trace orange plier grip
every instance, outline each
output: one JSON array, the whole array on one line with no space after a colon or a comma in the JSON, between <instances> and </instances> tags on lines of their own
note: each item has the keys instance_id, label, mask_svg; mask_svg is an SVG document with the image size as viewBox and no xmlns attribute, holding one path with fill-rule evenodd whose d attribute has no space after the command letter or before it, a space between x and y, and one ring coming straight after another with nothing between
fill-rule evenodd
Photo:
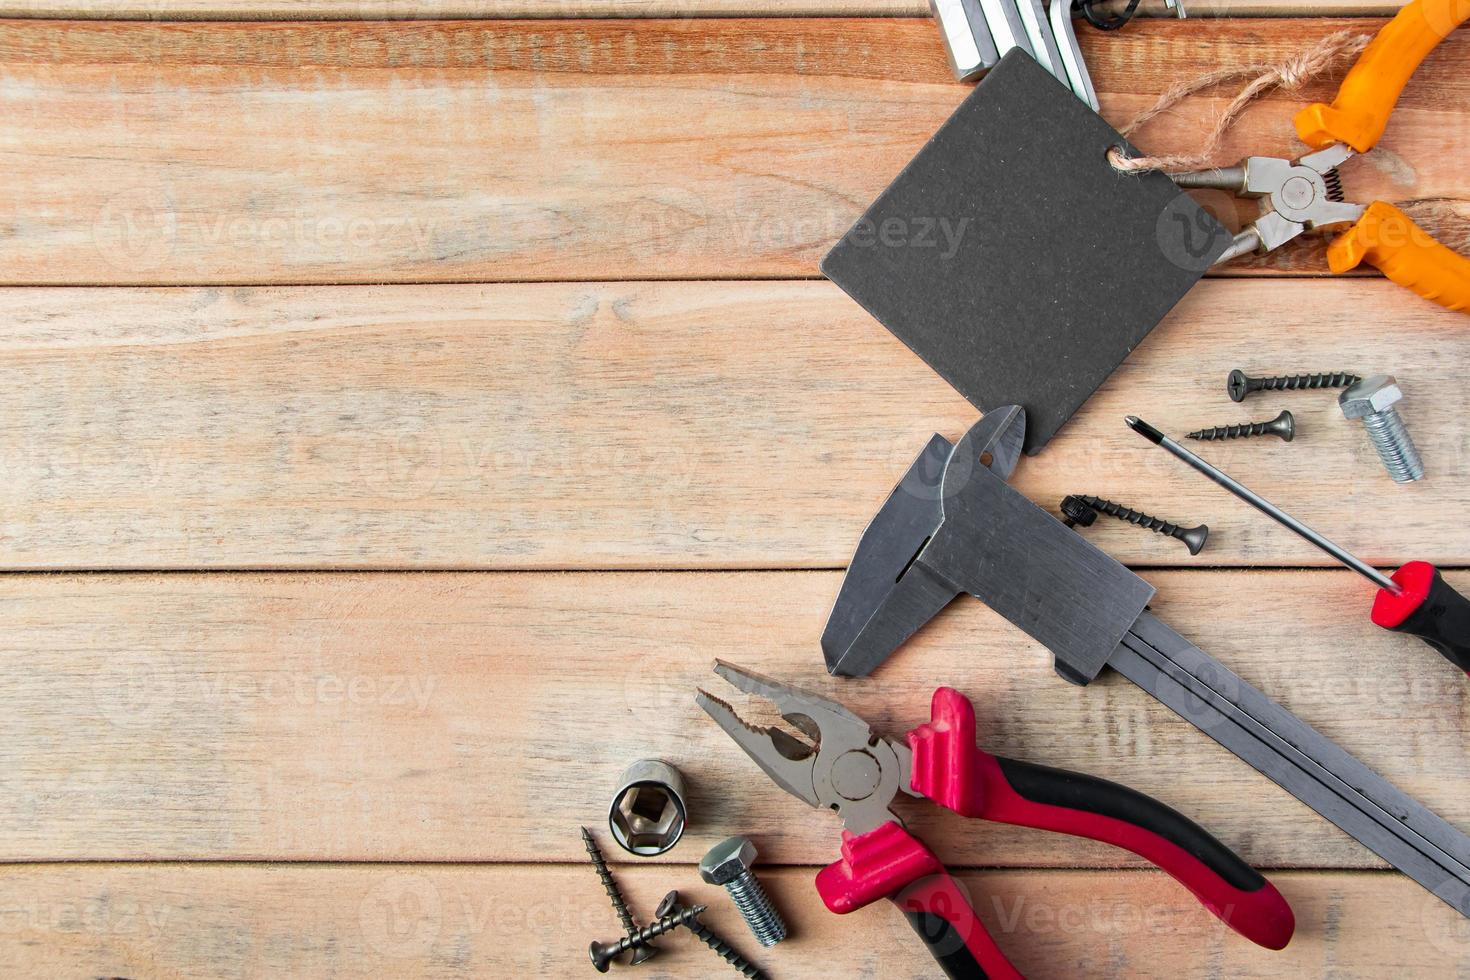
<instances>
[{"instance_id":1,"label":"orange plier grip","mask_svg":"<svg viewBox=\"0 0 1470 980\"><path fill-rule=\"evenodd\" d=\"M1412 0L1379 32L1341 83L1337 97L1331 105L1316 103L1301 110L1294 119L1297 133L1305 143L1318 150L1336 142L1345 143L1361 154L1370 151L1381 137L1406 84L1430 52L1470 16L1470 0Z\"/></svg>"},{"instance_id":2,"label":"orange plier grip","mask_svg":"<svg viewBox=\"0 0 1470 980\"><path fill-rule=\"evenodd\" d=\"M1470 312L1470 260L1435 240L1400 209L1380 200L1371 204L1361 219L1328 245L1327 256L1331 272L1344 273L1365 262L1376 267L1390 280L1450 310Z\"/></svg>"},{"instance_id":3,"label":"orange plier grip","mask_svg":"<svg viewBox=\"0 0 1470 980\"><path fill-rule=\"evenodd\" d=\"M1378 33L1344 80L1332 105L1312 104L1299 112L1294 120L1299 137L1317 150L1341 142L1361 153L1371 150L1380 138L1407 82L1437 44L1470 18L1470 0L1412 0ZM1333 272L1342 273L1366 262L1376 267L1391 280L1452 310L1470 311L1470 261L1436 241L1401 211L1388 203L1372 203L1362 219L1329 246L1328 259Z\"/></svg>"}]
</instances>

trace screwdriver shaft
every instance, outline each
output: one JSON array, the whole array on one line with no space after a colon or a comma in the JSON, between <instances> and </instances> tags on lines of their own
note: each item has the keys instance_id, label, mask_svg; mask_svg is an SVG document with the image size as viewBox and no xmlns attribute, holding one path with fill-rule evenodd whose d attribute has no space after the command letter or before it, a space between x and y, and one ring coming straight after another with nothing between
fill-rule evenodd
<instances>
[{"instance_id":1,"label":"screwdriver shaft","mask_svg":"<svg viewBox=\"0 0 1470 980\"><path fill-rule=\"evenodd\" d=\"M1274 505L1181 445L1165 436L1157 429L1135 416L1125 418L1129 427L1206 476L1214 482L1313 544L1343 564L1396 596L1402 592L1401 587L1388 576Z\"/></svg>"}]
</instances>

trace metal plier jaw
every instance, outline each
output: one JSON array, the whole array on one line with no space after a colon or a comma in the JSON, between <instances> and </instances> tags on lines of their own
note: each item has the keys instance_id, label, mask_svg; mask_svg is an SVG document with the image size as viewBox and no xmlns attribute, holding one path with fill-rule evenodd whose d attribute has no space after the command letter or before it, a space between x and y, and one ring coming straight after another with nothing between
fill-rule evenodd
<instances>
[{"instance_id":1,"label":"metal plier jaw","mask_svg":"<svg viewBox=\"0 0 1470 980\"><path fill-rule=\"evenodd\" d=\"M1355 153L1349 146L1338 143L1293 160L1263 156L1250 156L1234 167L1169 174L1181 188L1224 190L1244 198L1259 199L1260 215L1237 234L1231 245L1215 262L1216 266L1251 252L1267 253L1309 231L1334 228L1356 223L1363 215L1367 206L1343 202L1337 168Z\"/></svg>"},{"instance_id":2,"label":"metal plier jaw","mask_svg":"<svg viewBox=\"0 0 1470 980\"><path fill-rule=\"evenodd\" d=\"M724 661L716 661L715 672L739 690L772 702L784 719L813 741L809 744L780 729L749 725L725 702L701 689L695 700L744 751L782 788L815 808L837 811L849 833L864 834L890 822L903 823L888 807L899 792L920 796L909 787L913 753L906 744L896 743L873 732L868 723L839 704L808 691L793 687Z\"/></svg>"},{"instance_id":3,"label":"metal plier jaw","mask_svg":"<svg viewBox=\"0 0 1470 980\"><path fill-rule=\"evenodd\" d=\"M1257 250L1270 250L1308 230L1342 224L1349 225L1327 243L1327 269L1341 275L1365 264L1374 266L1392 281L1447 309L1470 312L1470 258L1435 240L1404 211L1381 199L1362 206L1343 204L1334 169L1354 152L1367 153L1379 142L1405 86L1426 56L1470 17L1468 0L1410 0L1375 36L1346 75L1332 104L1314 103L1295 113L1294 126L1301 141L1318 151L1294 161L1252 157L1237 167L1175 177L1181 187L1219 187L1239 194L1264 198L1261 217L1238 235L1217 263Z\"/></svg>"},{"instance_id":4,"label":"metal plier jaw","mask_svg":"<svg viewBox=\"0 0 1470 980\"><path fill-rule=\"evenodd\" d=\"M977 745L974 704L954 688L938 687L931 698L931 720L907 733L905 745L877 735L865 721L833 701L721 661L714 670L741 691L767 699L813 744L779 730L748 725L724 702L701 690L696 701L776 783L813 807L836 810L845 822L840 859L817 872L815 886L829 910L842 915L886 898L899 906L949 977L1021 980L1021 976L986 930L965 891L926 845L907 831L888 807L899 792L927 799L962 816L1065 833L1115 844L1156 864L1190 890L1207 909L1254 942L1275 950L1287 945L1295 926L1290 906L1268 881L1207 832L1164 804L1122 786L1093 777L990 755Z\"/></svg>"}]
</instances>

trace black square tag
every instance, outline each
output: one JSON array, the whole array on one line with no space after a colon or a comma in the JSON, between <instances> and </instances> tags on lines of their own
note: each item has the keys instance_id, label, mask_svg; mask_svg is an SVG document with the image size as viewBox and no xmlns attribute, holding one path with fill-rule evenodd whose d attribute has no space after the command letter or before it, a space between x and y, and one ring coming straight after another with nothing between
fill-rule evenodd
<instances>
[{"instance_id":1,"label":"black square tag","mask_svg":"<svg viewBox=\"0 0 1470 980\"><path fill-rule=\"evenodd\" d=\"M981 410L1016 403L1027 409L1027 453L1037 453L1222 253L1232 236L1162 173L1119 174L1105 158L1110 146L1131 147L1122 136L1025 53L1015 49L995 67L821 263L824 272Z\"/></svg>"}]
</instances>

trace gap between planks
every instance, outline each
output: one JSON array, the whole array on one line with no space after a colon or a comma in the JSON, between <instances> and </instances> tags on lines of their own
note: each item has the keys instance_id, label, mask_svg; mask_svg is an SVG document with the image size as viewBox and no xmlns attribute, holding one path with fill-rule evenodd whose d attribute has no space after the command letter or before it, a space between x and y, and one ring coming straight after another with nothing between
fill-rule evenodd
<instances>
[{"instance_id":1,"label":"gap between planks","mask_svg":"<svg viewBox=\"0 0 1470 980\"><path fill-rule=\"evenodd\" d=\"M507 19L512 18L572 19L682 17L923 17L930 15L926 0L273 0L271 0L0 0L0 17L166 21ZM1191 17L1391 16L1399 6L1391 0L1183 0ZM1139 7L1141 16L1177 17L1162 0L1148 0ZM1100 9L1119 9L1127 5L1121 0Z\"/></svg>"},{"instance_id":2,"label":"gap between planks","mask_svg":"<svg viewBox=\"0 0 1470 980\"><path fill-rule=\"evenodd\" d=\"M585 869L520 867L507 869L240 868L154 865L89 868L84 876L69 868L21 868L0 879L0 955L23 975L178 976L217 975L379 977L574 976L587 969L585 942L615 936L618 927L595 876ZM1103 976L1210 980L1329 975L1350 962L1354 976L1452 978L1470 947L1462 919L1400 875L1293 872L1271 876L1297 914L1297 938L1282 952L1263 951L1230 932L1163 874L1148 872L1006 871L956 875L984 923L1019 969L1032 976ZM934 977L934 965L902 917L885 903L841 917L821 907L808 872L773 868L761 877L791 926L791 939L770 950L758 950L725 897L685 869L622 866L618 877L641 920L672 885L685 901L707 903L709 924L771 974L789 978L880 977L904 980ZM672 976L711 975L716 963L708 950L686 938L670 937L640 974L664 980Z\"/></svg>"},{"instance_id":3,"label":"gap between planks","mask_svg":"<svg viewBox=\"0 0 1470 980\"><path fill-rule=\"evenodd\" d=\"M0 212L16 215L0 236L0 281L115 284L590 280L814 277L820 258L971 90L951 79L934 25L924 19L807 19L146 25L12 20L0 26L0 119L9 179L0 190ZM1342 168L1351 197L1402 202L1444 200L1444 213L1425 220L1454 245L1469 206L1462 168L1470 78L1456 67L1470 55L1470 36L1460 32L1430 56L1405 92L1381 147ZM1106 118L1120 124L1197 66L1277 60L1335 29L1372 30L1377 20L1315 19L1151 21L1109 36L1084 38ZM1298 152L1290 117L1301 100L1331 99L1337 79L1322 78L1295 94L1275 93L1250 110L1229 136L1221 156ZM1197 144L1221 99L1195 99L1138 135L1141 148L1162 153ZM1320 237L1232 269L1266 275L1325 271ZM1218 194L1210 204L1223 212L1234 204Z\"/></svg>"},{"instance_id":4,"label":"gap between planks","mask_svg":"<svg viewBox=\"0 0 1470 980\"><path fill-rule=\"evenodd\" d=\"M844 567L872 514L933 431L958 437L979 412L829 283L701 283L134 290L38 289L0 290L0 366L32 381L0 391L0 567L19 570L186 569L668 569ZM1135 413L1173 432L1293 410L1303 432L1292 445L1254 440L1210 445L1204 455L1371 562L1388 567L1413 557L1449 566L1470 565L1463 536L1445 534L1446 518L1470 506L1470 438L1459 423L1460 366L1470 355L1463 319L1379 280L1344 282L1233 280L1201 283L1039 455L1020 462L1013 483L1042 508L1070 493L1096 493L1171 520L1212 525L1208 566L1330 566L1330 559L1125 430L1122 416ZM1224 396L1224 377L1232 369L1394 371L1405 384L1404 415L1426 461L1427 479L1406 488L1389 481L1363 432L1342 419L1331 393L1271 393L1237 406ZM1176 542L1109 519L1084 533L1125 564L1200 567Z\"/></svg>"},{"instance_id":5,"label":"gap between planks","mask_svg":"<svg viewBox=\"0 0 1470 980\"><path fill-rule=\"evenodd\" d=\"M1 724L0 860L199 860L428 861L579 860L576 824L599 821L616 775L630 760L656 753L681 768L690 783L691 849L727 833L760 827L766 861L805 866L830 860L835 829L768 782L692 702L697 685L720 691L709 665L717 657L826 693L895 736L923 720L935 685L950 682L976 700L980 744L992 752L1116 779L1171 804L1262 867L1380 868L1380 861L1138 689L1111 674L1083 689L1059 681L1044 650L974 600L958 600L871 679L844 681L826 676L817 639L841 575L755 572L713 575L336 575L0 576L7 621L0 656L16 666ZM1452 823L1470 826L1470 759L1462 736L1470 711L1465 680L1419 641L1373 628L1366 618L1367 589L1350 572L1170 572L1151 574L1157 616ZM938 808L904 801L903 815L958 866L1113 866L1135 862L1112 848L1036 831L988 825L982 835ZM756 723L771 722L758 705L736 705ZM494 834L483 832L483 814L496 813Z\"/></svg>"}]
</instances>

